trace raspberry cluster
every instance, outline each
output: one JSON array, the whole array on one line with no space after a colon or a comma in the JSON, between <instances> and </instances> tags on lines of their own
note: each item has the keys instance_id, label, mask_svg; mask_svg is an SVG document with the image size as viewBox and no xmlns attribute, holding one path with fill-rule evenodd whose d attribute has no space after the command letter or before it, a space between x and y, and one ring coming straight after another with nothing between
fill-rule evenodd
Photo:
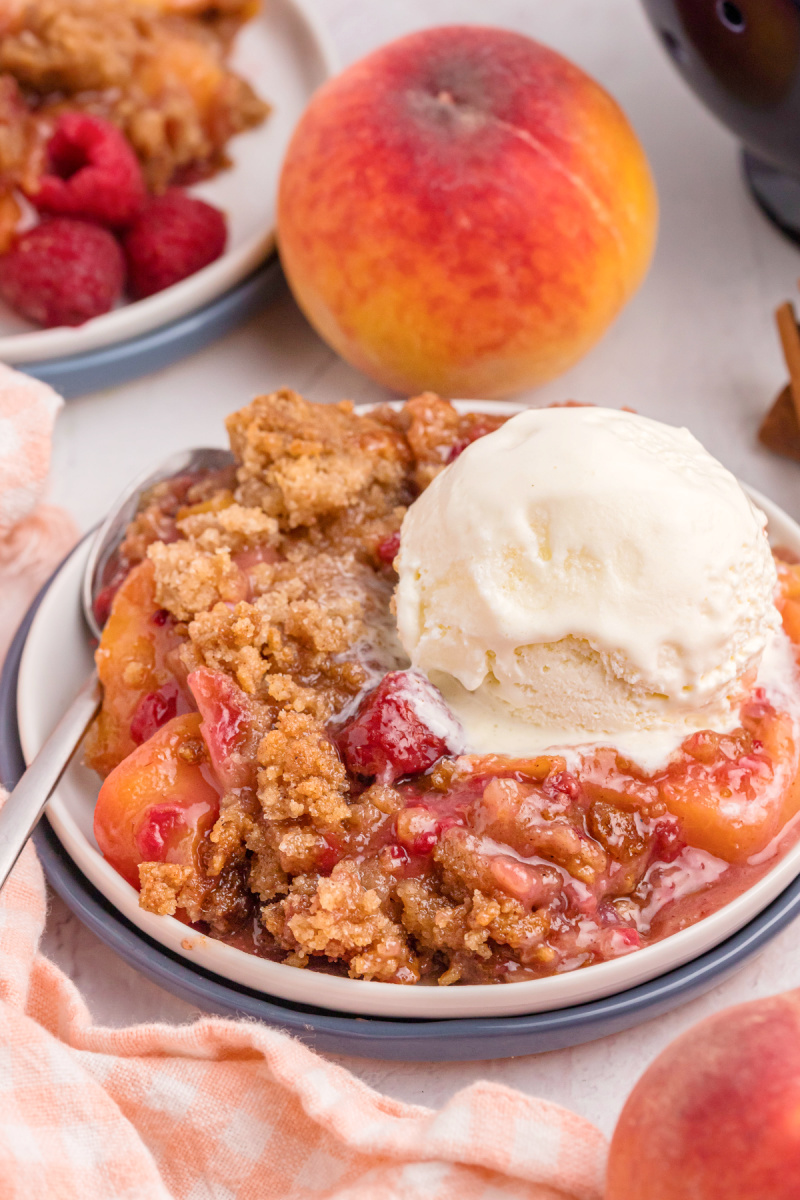
<instances>
[{"instance_id":1,"label":"raspberry cluster","mask_svg":"<svg viewBox=\"0 0 800 1200\"><path fill-rule=\"evenodd\" d=\"M66 112L59 119L47 146L47 169L28 198L40 215L40 223L18 236L8 253L0 258L0 294L18 313L44 327L79 325L110 310L121 299L126 288L133 299L145 298L197 272L224 253L227 234L225 217L219 210L176 187L159 196L148 196L141 168L130 143L113 123L88 113Z\"/></svg>"}]
</instances>

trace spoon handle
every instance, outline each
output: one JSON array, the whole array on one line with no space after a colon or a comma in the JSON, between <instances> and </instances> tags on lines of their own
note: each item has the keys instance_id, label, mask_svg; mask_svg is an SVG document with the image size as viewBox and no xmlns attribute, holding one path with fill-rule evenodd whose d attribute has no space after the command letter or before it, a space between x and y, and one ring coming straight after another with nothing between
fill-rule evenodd
<instances>
[{"instance_id":1,"label":"spoon handle","mask_svg":"<svg viewBox=\"0 0 800 1200\"><path fill-rule=\"evenodd\" d=\"M99 708L101 695L97 674L94 670L91 676L61 718L0 810L0 889L5 882L39 819L41 814Z\"/></svg>"}]
</instances>

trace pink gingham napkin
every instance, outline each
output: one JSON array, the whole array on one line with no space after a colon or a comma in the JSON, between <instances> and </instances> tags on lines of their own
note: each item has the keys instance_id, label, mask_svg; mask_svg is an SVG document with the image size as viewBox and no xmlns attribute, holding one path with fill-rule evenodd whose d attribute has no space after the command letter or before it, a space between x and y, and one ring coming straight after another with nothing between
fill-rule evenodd
<instances>
[{"instance_id":1,"label":"pink gingham napkin","mask_svg":"<svg viewBox=\"0 0 800 1200\"><path fill-rule=\"evenodd\" d=\"M78 532L71 518L61 509L41 504L49 465L52 429L56 415L63 401L50 387L0 363L0 662L4 656L16 628L35 594L77 539Z\"/></svg>"},{"instance_id":2,"label":"pink gingham napkin","mask_svg":"<svg viewBox=\"0 0 800 1200\"><path fill-rule=\"evenodd\" d=\"M205 1019L180 1027L149 1025L120 1029L97 1027L72 982L37 950L47 914L45 884L33 847L28 845L0 897L0 1197L4 1200L601 1200L606 1141L593 1125L557 1106L487 1082L475 1082L437 1112L384 1098L286 1035L254 1022ZM38 505L47 471L52 423L60 401L50 389L0 367L0 658L26 603L76 535L65 513Z\"/></svg>"}]
</instances>

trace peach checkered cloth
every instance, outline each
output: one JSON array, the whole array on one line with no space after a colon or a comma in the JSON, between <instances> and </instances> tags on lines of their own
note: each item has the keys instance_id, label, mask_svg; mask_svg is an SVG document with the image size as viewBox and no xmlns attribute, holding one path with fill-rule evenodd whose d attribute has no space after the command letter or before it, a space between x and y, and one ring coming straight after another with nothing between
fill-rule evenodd
<instances>
[{"instance_id":1,"label":"peach checkered cloth","mask_svg":"<svg viewBox=\"0 0 800 1200\"><path fill-rule=\"evenodd\" d=\"M382 1097L286 1035L252 1022L205 1019L183 1027L143 1026L120 1030L95 1027L74 985L36 949L45 918L45 888L39 865L29 845L4 890L0 904L0 1195L10 1200L354 1200L600 1200L606 1147L602 1135L589 1123L563 1109L493 1084L479 1082L457 1094L439 1113Z\"/></svg>"},{"instance_id":2,"label":"peach checkered cloth","mask_svg":"<svg viewBox=\"0 0 800 1200\"><path fill-rule=\"evenodd\" d=\"M95 1026L75 986L37 950L46 915L45 883L33 847L28 845L0 897L0 1198L17 1200L601 1200L606 1144L598 1129L564 1109L481 1081L459 1093L438 1113L382 1097L287 1036L256 1023L204 1019L185 1027L147 1026L113 1030ZM13 601L0 611L0 636L10 639L13 611L32 591L75 533L59 510L35 510L49 461L49 435L59 398L0 368L0 538L7 550L0 562L0 590L5 589L10 569L16 582ZM23 462L25 445L36 448Z\"/></svg>"},{"instance_id":3,"label":"peach checkered cloth","mask_svg":"<svg viewBox=\"0 0 800 1200\"><path fill-rule=\"evenodd\" d=\"M77 538L77 529L69 516L61 509L40 504L49 467L53 424L62 400L50 387L0 363L0 662L4 656L15 629L34 595Z\"/></svg>"}]
</instances>

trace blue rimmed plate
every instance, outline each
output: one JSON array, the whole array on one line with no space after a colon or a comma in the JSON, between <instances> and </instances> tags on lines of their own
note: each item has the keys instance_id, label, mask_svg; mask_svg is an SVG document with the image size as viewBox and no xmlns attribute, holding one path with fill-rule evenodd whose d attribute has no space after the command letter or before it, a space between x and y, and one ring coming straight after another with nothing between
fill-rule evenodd
<instances>
[{"instance_id":1,"label":"blue rimmed plate","mask_svg":"<svg viewBox=\"0 0 800 1200\"><path fill-rule=\"evenodd\" d=\"M289 1031L320 1050L389 1059L441 1061L508 1057L577 1045L627 1028L696 997L734 972L800 913L800 880L796 879L744 928L695 960L636 987L591 1002L533 1014L438 1020L392 1019L332 1012L322 1008L278 998L223 978L161 945L124 917L79 870L45 821L37 832L36 843L50 882L69 907L104 941L149 978L205 1010L222 1014L255 1017ZM13 641L0 681L0 777L10 787L25 768L17 723L16 700L20 664L30 627L53 581L39 595Z\"/></svg>"}]
</instances>

